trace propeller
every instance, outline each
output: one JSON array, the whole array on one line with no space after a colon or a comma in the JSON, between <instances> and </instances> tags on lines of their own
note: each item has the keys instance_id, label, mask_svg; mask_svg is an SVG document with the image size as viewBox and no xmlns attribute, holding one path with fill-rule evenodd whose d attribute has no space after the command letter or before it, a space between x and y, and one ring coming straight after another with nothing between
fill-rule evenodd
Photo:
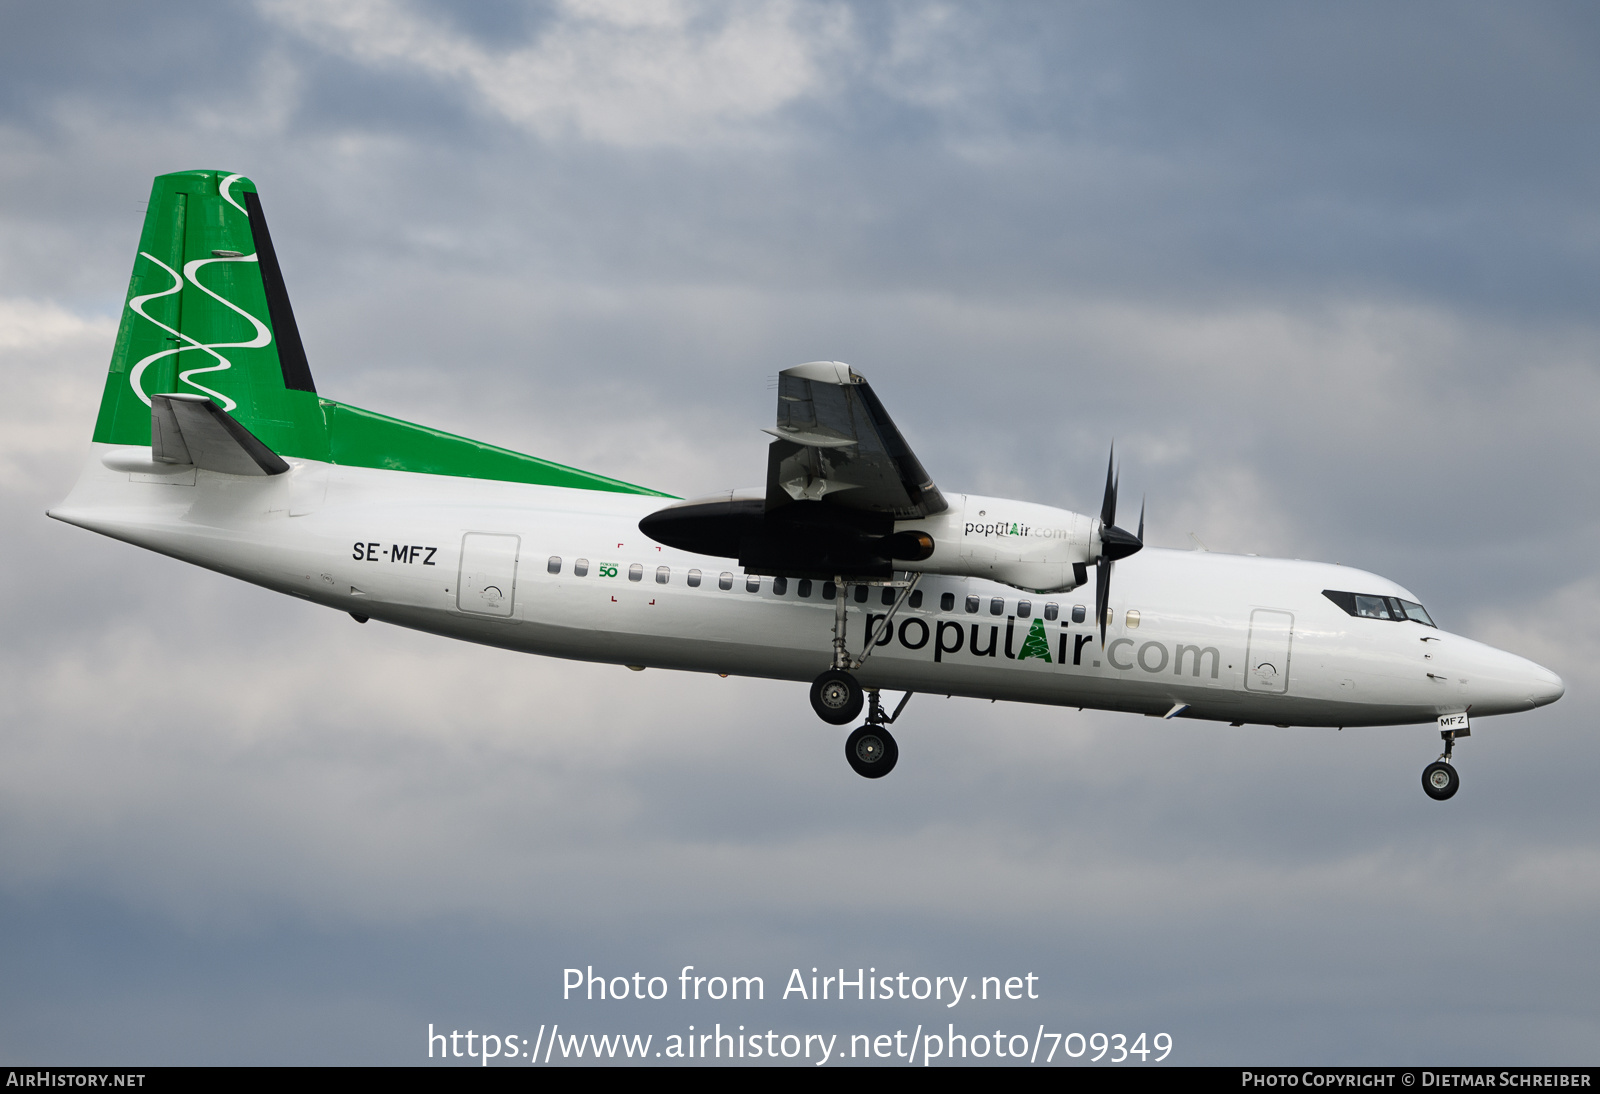
<instances>
[{"instance_id":1,"label":"propeller","mask_svg":"<svg viewBox=\"0 0 1600 1094\"><path fill-rule=\"evenodd\" d=\"M1106 639L1111 574L1114 562L1138 552L1143 545L1145 507L1142 499L1138 531L1137 536L1115 525L1119 474L1115 471L1114 444L1108 466L1105 494L1100 517L1101 554L1097 564L1096 587L1096 613L1103 647Z\"/></svg>"}]
</instances>

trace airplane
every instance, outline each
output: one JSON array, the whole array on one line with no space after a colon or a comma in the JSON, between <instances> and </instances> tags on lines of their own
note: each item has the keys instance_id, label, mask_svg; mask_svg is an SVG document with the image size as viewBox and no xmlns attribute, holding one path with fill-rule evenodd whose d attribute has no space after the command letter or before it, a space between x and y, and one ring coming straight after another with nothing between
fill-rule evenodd
<instances>
[{"instance_id":1,"label":"airplane","mask_svg":"<svg viewBox=\"0 0 1600 1094\"><path fill-rule=\"evenodd\" d=\"M1424 792L1443 801L1459 789L1452 749L1476 718L1532 710L1563 695L1561 678L1533 662L1440 629L1415 595L1391 580L1342 565L1145 546L1143 509L1135 532L1120 528L1114 451L1098 516L1016 499L944 492L934 483L861 373L843 362L815 361L782 371L764 486L688 500L330 400L316 390L254 183L238 173L196 170L155 178L86 465L53 518L344 613L477 643L564 659L809 682L812 707L826 724L848 727L846 761L862 777L881 778L896 766L900 749L890 729L915 693L1017 701L1241 725L1337 727L1437 724L1445 751L1423 771ZM883 692L904 693L891 712Z\"/></svg>"}]
</instances>

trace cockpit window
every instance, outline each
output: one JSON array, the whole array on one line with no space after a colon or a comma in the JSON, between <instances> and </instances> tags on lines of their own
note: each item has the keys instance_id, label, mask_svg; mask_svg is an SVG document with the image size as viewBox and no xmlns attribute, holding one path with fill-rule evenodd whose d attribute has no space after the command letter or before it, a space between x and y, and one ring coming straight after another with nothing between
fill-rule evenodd
<instances>
[{"instance_id":1,"label":"cockpit window","mask_svg":"<svg viewBox=\"0 0 1600 1094\"><path fill-rule=\"evenodd\" d=\"M1432 627L1437 627L1421 604L1397 598L1332 590L1324 590L1322 594L1352 617L1397 621L1414 621Z\"/></svg>"},{"instance_id":2,"label":"cockpit window","mask_svg":"<svg viewBox=\"0 0 1600 1094\"><path fill-rule=\"evenodd\" d=\"M1355 600L1355 614L1360 617L1369 618L1390 619L1391 615L1385 598L1373 596L1356 595Z\"/></svg>"},{"instance_id":3,"label":"cockpit window","mask_svg":"<svg viewBox=\"0 0 1600 1094\"><path fill-rule=\"evenodd\" d=\"M1408 619L1433 627L1437 627L1421 604L1404 600L1397 601L1404 609Z\"/></svg>"}]
</instances>

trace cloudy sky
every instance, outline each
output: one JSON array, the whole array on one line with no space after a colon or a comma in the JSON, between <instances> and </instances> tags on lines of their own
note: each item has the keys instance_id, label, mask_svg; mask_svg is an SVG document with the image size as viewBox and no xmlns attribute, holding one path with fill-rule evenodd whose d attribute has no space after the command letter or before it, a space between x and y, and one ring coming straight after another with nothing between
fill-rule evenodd
<instances>
[{"instance_id":1,"label":"cloudy sky","mask_svg":"<svg viewBox=\"0 0 1600 1094\"><path fill-rule=\"evenodd\" d=\"M717 1021L799 1032L881 1032L955 1019L935 1005L688 1007L561 1002L563 967L673 975L683 966L765 976L771 995L793 967L1040 976L1041 999L968 1015L974 1026L1171 1034L1181 1063L1595 1063L1600 763L1586 710L1600 677L1595 420L1600 420L1600 22L1587 4L764 4L375 0L129 5L59 2L0 6L0 502L6 564L0 577L0 1056L9 1062L421 1062L427 1025L532 1036L542 1023L666 1034ZM1443 626L1549 664L1569 685L1556 707L1482 723L1457 752L1464 788L1448 805L1425 799L1417 775L1440 747L1432 726L1341 732L1226 727L921 697L907 709L899 770L880 784L853 777L796 685L543 661L373 625L235 583L45 519L81 466L153 175L193 167L243 172L259 184L319 389L342 400L683 495L760 481L776 371L813 358L847 360L868 376L939 485L1093 510L1112 438L1123 456L1124 496L1147 495L1151 543L1340 561L1386 574L1417 592Z\"/></svg>"}]
</instances>

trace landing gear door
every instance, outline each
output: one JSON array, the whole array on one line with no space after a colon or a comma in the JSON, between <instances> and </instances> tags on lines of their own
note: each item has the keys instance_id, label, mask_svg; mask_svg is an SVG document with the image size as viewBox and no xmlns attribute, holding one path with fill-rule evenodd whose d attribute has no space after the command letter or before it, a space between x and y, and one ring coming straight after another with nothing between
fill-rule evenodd
<instances>
[{"instance_id":1,"label":"landing gear door","mask_svg":"<svg viewBox=\"0 0 1600 1094\"><path fill-rule=\"evenodd\" d=\"M1248 642L1245 681L1246 691L1283 694L1288 690L1293 621L1293 614L1283 611L1259 609L1251 612L1251 624Z\"/></svg>"},{"instance_id":2,"label":"landing gear door","mask_svg":"<svg viewBox=\"0 0 1600 1094\"><path fill-rule=\"evenodd\" d=\"M487 533L466 533L463 538L460 569L457 590L457 606L462 612L501 618L511 618L514 608L516 570L520 537L515 535Z\"/></svg>"}]
</instances>

